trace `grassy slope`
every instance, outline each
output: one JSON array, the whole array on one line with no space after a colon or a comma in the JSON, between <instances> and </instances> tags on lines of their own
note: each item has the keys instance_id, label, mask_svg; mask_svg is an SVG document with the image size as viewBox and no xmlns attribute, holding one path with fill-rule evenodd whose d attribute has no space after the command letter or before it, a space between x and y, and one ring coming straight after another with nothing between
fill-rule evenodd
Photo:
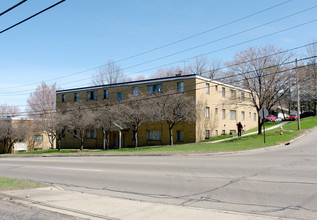
<instances>
[{"instance_id":1,"label":"grassy slope","mask_svg":"<svg viewBox=\"0 0 317 220\"><path fill-rule=\"evenodd\" d=\"M202 142L198 143L188 144L169 146L150 146L134 148L127 148L119 150L113 150L105 151L101 150L87 151L81 152L75 149L64 149L59 152L56 150L36 151L32 152L20 153L18 154L31 154L54 153L79 153L83 154L98 153L102 152L105 153L136 153L163 152L177 152L200 151L231 151L244 150L265 147L275 145L281 142L286 142L299 135L303 131L297 131L297 121L293 121L283 126L284 130L287 130L291 132L286 132L282 135L279 134L279 128L272 130L266 132L266 143L264 143L263 135L252 135L230 140L224 142L211 144ZM309 117L301 120L301 126L302 130L311 128L317 125L317 117ZM275 123L267 123L266 126L269 127L277 124ZM221 139L221 138L212 139L212 140Z\"/></svg>"},{"instance_id":2,"label":"grassy slope","mask_svg":"<svg viewBox=\"0 0 317 220\"><path fill-rule=\"evenodd\" d=\"M49 185L41 183L35 182L34 182L23 180L14 179L8 178L0 177L0 191L3 190L9 190L26 189L34 188L45 187Z\"/></svg>"}]
</instances>

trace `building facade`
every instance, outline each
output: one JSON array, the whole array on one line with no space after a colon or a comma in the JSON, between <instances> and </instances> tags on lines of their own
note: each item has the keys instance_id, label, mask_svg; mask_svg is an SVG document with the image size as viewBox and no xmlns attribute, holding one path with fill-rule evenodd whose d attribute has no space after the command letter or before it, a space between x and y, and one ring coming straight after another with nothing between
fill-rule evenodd
<instances>
[{"instance_id":1,"label":"building facade","mask_svg":"<svg viewBox=\"0 0 317 220\"><path fill-rule=\"evenodd\" d=\"M35 131L34 126L35 121L29 119L17 117L10 117L6 118L0 118L0 126L4 127L5 124L8 129L10 127L12 131L9 137L0 141L0 153L6 153L25 152L37 150L45 150L49 149L56 148L56 144L52 137L48 135L43 131ZM13 146L10 148L9 152L6 152L5 148L8 144L9 141L14 142Z\"/></svg>"},{"instance_id":2,"label":"building facade","mask_svg":"<svg viewBox=\"0 0 317 220\"><path fill-rule=\"evenodd\" d=\"M163 92L169 90L173 90L184 93L185 95L192 96L195 101L196 107L196 121L189 123L181 123L174 126L173 131L174 143L178 144L196 142L216 136L224 134L231 134L237 132L236 124L240 121L246 130L253 128L257 126L257 112L251 100L250 91L195 75L176 75L178 76L113 84L62 90L57 91L56 96L56 106L58 110L65 110L67 106L80 100L86 105L91 106L100 106L107 101L120 102L126 100L130 94L136 95L141 94L150 94ZM159 122L155 123L145 123L140 126L138 135L140 146L151 145L162 145L169 144L169 131L166 122ZM131 128L122 128L119 127L110 134L110 141L112 148L133 146L133 133ZM89 148L103 148L103 136L101 131L95 130L87 131L88 137L84 147ZM79 143L71 134L67 134L62 141L62 148L77 148Z\"/></svg>"}]
</instances>

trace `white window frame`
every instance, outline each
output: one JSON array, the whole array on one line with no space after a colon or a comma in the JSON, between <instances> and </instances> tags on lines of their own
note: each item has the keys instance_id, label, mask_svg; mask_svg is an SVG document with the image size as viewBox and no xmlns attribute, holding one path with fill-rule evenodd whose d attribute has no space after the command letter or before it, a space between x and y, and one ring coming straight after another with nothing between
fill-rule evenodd
<instances>
[{"instance_id":1,"label":"white window frame","mask_svg":"<svg viewBox=\"0 0 317 220\"><path fill-rule=\"evenodd\" d=\"M138 87L133 87L132 90L132 94L133 96L137 96L138 94Z\"/></svg>"},{"instance_id":2,"label":"white window frame","mask_svg":"<svg viewBox=\"0 0 317 220\"><path fill-rule=\"evenodd\" d=\"M206 94L210 94L210 84L208 83L206 83Z\"/></svg>"},{"instance_id":3,"label":"white window frame","mask_svg":"<svg viewBox=\"0 0 317 220\"><path fill-rule=\"evenodd\" d=\"M62 102L66 102L66 94L62 94Z\"/></svg>"},{"instance_id":4,"label":"white window frame","mask_svg":"<svg viewBox=\"0 0 317 220\"><path fill-rule=\"evenodd\" d=\"M107 88L105 91L104 89L103 97L104 99L108 99L109 97L109 92Z\"/></svg>"},{"instance_id":5,"label":"white window frame","mask_svg":"<svg viewBox=\"0 0 317 220\"><path fill-rule=\"evenodd\" d=\"M43 135L34 135L33 139L35 143L36 142L43 142Z\"/></svg>"},{"instance_id":6,"label":"white window frame","mask_svg":"<svg viewBox=\"0 0 317 220\"><path fill-rule=\"evenodd\" d=\"M210 139L210 130L206 130L205 137L205 139Z\"/></svg>"},{"instance_id":7,"label":"white window frame","mask_svg":"<svg viewBox=\"0 0 317 220\"><path fill-rule=\"evenodd\" d=\"M90 130L87 130L86 133L86 138L91 139L96 139L97 137L97 131L94 129Z\"/></svg>"},{"instance_id":8,"label":"white window frame","mask_svg":"<svg viewBox=\"0 0 317 220\"><path fill-rule=\"evenodd\" d=\"M179 142L183 142L184 140L184 131L182 130L177 130L176 133L176 141Z\"/></svg>"},{"instance_id":9,"label":"white window frame","mask_svg":"<svg viewBox=\"0 0 317 220\"><path fill-rule=\"evenodd\" d=\"M208 107L206 107L206 113L205 114L206 118L209 118L210 116L210 108Z\"/></svg>"},{"instance_id":10,"label":"white window frame","mask_svg":"<svg viewBox=\"0 0 317 220\"><path fill-rule=\"evenodd\" d=\"M150 141L160 141L161 139L161 131L159 130L147 130L147 140Z\"/></svg>"},{"instance_id":11,"label":"white window frame","mask_svg":"<svg viewBox=\"0 0 317 220\"><path fill-rule=\"evenodd\" d=\"M226 119L226 110L224 109L222 109L222 119Z\"/></svg>"},{"instance_id":12,"label":"white window frame","mask_svg":"<svg viewBox=\"0 0 317 220\"><path fill-rule=\"evenodd\" d=\"M177 92L183 93L184 91L184 82L177 82Z\"/></svg>"},{"instance_id":13,"label":"white window frame","mask_svg":"<svg viewBox=\"0 0 317 220\"><path fill-rule=\"evenodd\" d=\"M230 120L236 120L236 110L230 110Z\"/></svg>"},{"instance_id":14,"label":"white window frame","mask_svg":"<svg viewBox=\"0 0 317 220\"><path fill-rule=\"evenodd\" d=\"M244 121L245 119L245 112L243 111L241 111L241 121Z\"/></svg>"},{"instance_id":15,"label":"white window frame","mask_svg":"<svg viewBox=\"0 0 317 220\"><path fill-rule=\"evenodd\" d=\"M79 101L79 93L74 93L74 102Z\"/></svg>"}]
</instances>

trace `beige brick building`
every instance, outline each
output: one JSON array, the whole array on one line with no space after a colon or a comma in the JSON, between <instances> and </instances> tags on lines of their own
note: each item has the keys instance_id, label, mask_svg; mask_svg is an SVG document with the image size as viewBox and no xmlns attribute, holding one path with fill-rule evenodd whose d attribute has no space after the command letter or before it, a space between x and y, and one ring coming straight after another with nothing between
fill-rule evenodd
<instances>
[{"instance_id":1,"label":"beige brick building","mask_svg":"<svg viewBox=\"0 0 317 220\"><path fill-rule=\"evenodd\" d=\"M30 119L15 117L11 117L9 118L0 118L1 122L5 122L10 123L13 128L22 127L20 128L24 130L21 133L17 132L18 137L11 137L11 139L16 140L14 144L8 153L23 152L25 152L37 150L45 150L50 149L52 148L51 143L52 141L53 145L53 148L56 148L56 143L51 139L53 138L49 136L43 131L34 131L34 125L35 121ZM5 148L3 140L1 141L0 142L0 154L5 152Z\"/></svg>"},{"instance_id":2,"label":"beige brick building","mask_svg":"<svg viewBox=\"0 0 317 220\"><path fill-rule=\"evenodd\" d=\"M185 143L196 142L219 135L232 133L236 133L237 128L236 124L240 122L244 125L246 130L253 128L257 126L257 113L255 108L252 104L250 96L250 91L195 75L182 75L178 76L129 82L62 90L57 91L57 109L63 110L70 104L82 99L86 105L102 105L106 100L111 101L121 101L127 99L129 94L147 93L160 92L170 90L178 91L193 97L196 103L196 121L190 124L184 123L175 125L173 131L174 143L178 144ZM164 145L169 143L169 133L166 121L159 123L149 123L141 124L139 131L139 145ZM124 129L119 127L111 133L111 145L113 148L133 146L132 133L132 129ZM99 130L86 132L91 134L85 144L85 148L102 148L103 144L103 140L102 133ZM71 134L67 134L62 143L62 148L74 148L79 147L79 143Z\"/></svg>"}]
</instances>

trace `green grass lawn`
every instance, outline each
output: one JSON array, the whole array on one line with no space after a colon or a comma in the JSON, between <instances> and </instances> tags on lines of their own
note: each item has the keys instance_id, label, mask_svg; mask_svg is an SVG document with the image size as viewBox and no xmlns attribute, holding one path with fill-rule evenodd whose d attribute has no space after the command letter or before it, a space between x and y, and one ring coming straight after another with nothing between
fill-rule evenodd
<instances>
[{"instance_id":1,"label":"green grass lawn","mask_svg":"<svg viewBox=\"0 0 317 220\"><path fill-rule=\"evenodd\" d=\"M0 177L0 191L7 190L16 190L20 189L20 190L24 189L37 188L49 186L46 184L35 182L34 182L23 180L15 179Z\"/></svg>"},{"instance_id":2,"label":"green grass lawn","mask_svg":"<svg viewBox=\"0 0 317 220\"><path fill-rule=\"evenodd\" d=\"M297 121L293 121L288 123L283 126L284 130L289 131L280 136L279 132L279 128L274 129L266 132L266 143L264 143L264 139L263 135L258 135L256 134L238 138L229 140L223 142L217 143L206 143L202 142L190 144L186 144L170 146L149 146L134 148L124 148L120 150L110 150L106 151L102 150L90 150L80 151L76 149L64 149L60 151L55 150L38 151L22 153L16 153L19 154L43 154L66 153L95 154L101 153L146 153L169 152L178 152L201 151L234 151L251 149L271 146L276 145L280 143L289 141L303 132L304 129L308 129L317 126L317 117L309 117L301 120L301 125L302 131L297 131ZM222 139L228 137L232 137L233 135L223 135L216 138L205 140L206 141L210 141ZM279 123L266 123L266 129L275 125ZM248 132L257 131L257 128L248 131Z\"/></svg>"}]
</instances>

